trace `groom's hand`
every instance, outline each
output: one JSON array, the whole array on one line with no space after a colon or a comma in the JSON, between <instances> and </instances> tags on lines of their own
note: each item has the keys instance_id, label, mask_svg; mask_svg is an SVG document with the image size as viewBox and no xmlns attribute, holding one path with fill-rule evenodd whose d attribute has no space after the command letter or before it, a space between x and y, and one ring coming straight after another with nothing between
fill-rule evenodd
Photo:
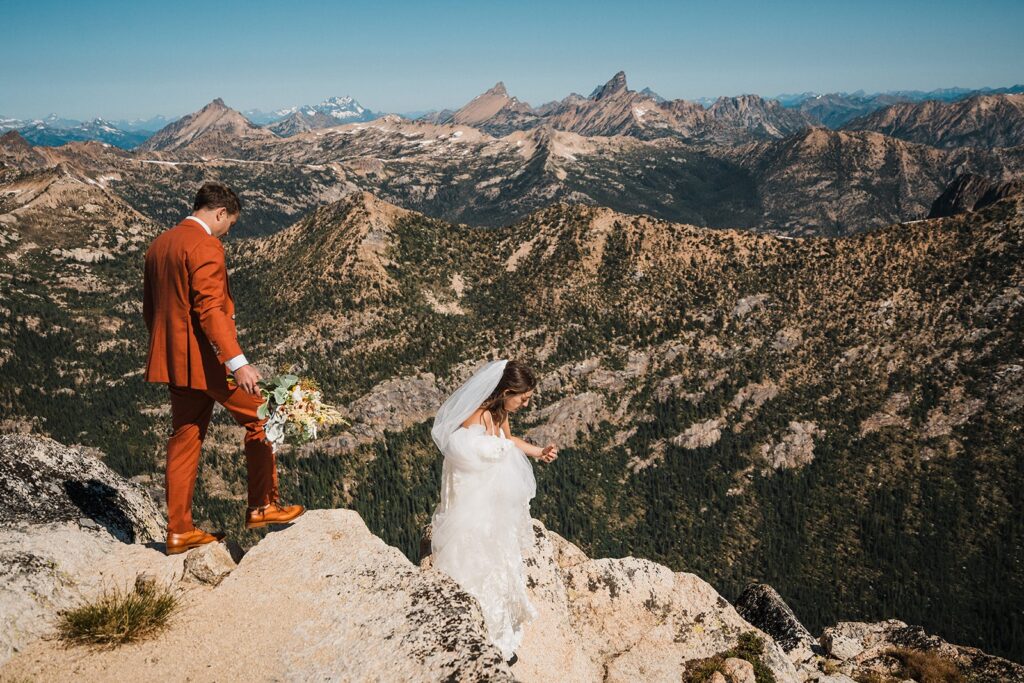
<instances>
[{"instance_id":1,"label":"groom's hand","mask_svg":"<svg viewBox=\"0 0 1024 683\"><path fill-rule=\"evenodd\" d=\"M235 370L233 374L236 384L245 391L253 395L259 395L259 388L257 384L262 377L259 372L250 363Z\"/></svg>"}]
</instances>

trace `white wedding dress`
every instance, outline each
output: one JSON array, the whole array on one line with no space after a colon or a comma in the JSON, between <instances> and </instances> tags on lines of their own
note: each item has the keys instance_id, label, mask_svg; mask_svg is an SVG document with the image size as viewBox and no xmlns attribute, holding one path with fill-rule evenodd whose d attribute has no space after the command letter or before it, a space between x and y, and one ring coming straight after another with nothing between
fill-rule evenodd
<instances>
[{"instance_id":1,"label":"white wedding dress","mask_svg":"<svg viewBox=\"0 0 1024 683\"><path fill-rule=\"evenodd\" d=\"M533 542L529 502L535 495L536 485L532 467L523 451L499 429L498 435L489 434L481 423L452 430L446 444L440 501L432 517L432 565L447 573L466 591L475 597L481 606L490 638L499 648L506 659L510 659L522 640L524 625L538 615L528 599L522 553Z\"/></svg>"}]
</instances>

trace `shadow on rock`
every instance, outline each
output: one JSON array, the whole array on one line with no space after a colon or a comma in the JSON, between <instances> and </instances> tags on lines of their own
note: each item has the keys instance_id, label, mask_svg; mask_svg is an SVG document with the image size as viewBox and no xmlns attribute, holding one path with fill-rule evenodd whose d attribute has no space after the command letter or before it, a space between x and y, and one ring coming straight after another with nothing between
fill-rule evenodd
<instances>
[{"instance_id":1,"label":"shadow on rock","mask_svg":"<svg viewBox=\"0 0 1024 683\"><path fill-rule=\"evenodd\" d=\"M116 489L98 480L93 479L88 481L66 480L62 484L70 501L88 518L103 526L113 536L126 543L136 543L136 535L132 521L122 509L120 498Z\"/></svg>"}]
</instances>

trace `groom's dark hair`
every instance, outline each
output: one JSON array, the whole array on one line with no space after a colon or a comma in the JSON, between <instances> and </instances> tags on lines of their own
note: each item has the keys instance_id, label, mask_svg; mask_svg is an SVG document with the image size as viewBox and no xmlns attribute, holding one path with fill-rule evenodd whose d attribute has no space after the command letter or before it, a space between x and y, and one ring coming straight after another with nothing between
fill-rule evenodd
<instances>
[{"instance_id":1,"label":"groom's dark hair","mask_svg":"<svg viewBox=\"0 0 1024 683\"><path fill-rule=\"evenodd\" d=\"M234 215L240 214L241 204L237 194L225 184L217 182L207 182L202 185L195 198L193 210L225 208L229 214Z\"/></svg>"}]
</instances>

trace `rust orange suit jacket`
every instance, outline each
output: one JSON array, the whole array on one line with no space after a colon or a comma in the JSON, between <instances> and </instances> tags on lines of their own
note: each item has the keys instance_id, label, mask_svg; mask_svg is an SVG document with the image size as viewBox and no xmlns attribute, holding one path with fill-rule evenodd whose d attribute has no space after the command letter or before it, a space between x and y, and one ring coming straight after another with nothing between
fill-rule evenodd
<instances>
[{"instance_id":1,"label":"rust orange suit jacket","mask_svg":"<svg viewBox=\"0 0 1024 683\"><path fill-rule=\"evenodd\" d=\"M143 315L150 334L146 381L203 389L225 389L227 374L225 363L241 353L234 318L234 303L230 293L223 247L219 239L209 234L196 221L186 220L156 237L148 248L145 257Z\"/></svg>"}]
</instances>

